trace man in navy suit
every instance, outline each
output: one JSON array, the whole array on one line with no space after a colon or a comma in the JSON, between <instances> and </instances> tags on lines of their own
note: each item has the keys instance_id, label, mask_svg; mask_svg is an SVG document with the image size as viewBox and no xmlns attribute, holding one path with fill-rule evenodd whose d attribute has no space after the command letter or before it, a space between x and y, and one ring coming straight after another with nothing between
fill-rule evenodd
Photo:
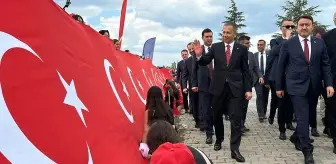
<instances>
[{"instance_id":1,"label":"man in navy suit","mask_svg":"<svg viewBox=\"0 0 336 164\"><path fill-rule=\"evenodd\" d=\"M331 30L330 30L325 34L322 37L324 40L328 50L329 59L331 67L331 71L333 78L333 86L336 87L336 28L335 28ZM334 148L333 151L336 155L336 108L336 96L333 96L326 102L328 107L327 108L326 110L328 110L326 115L328 123L327 122L328 127L329 128L325 130L329 130L331 135L333 139ZM334 18L334 22L336 26L336 13L335 11Z\"/></svg>"},{"instance_id":2,"label":"man in navy suit","mask_svg":"<svg viewBox=\"0 0 336 164\"><path fill-rule=\"evenodd\" d=\"M176 75L176 79L177 83L181 86L182 90L185 88L182 88L182 80L183 70L185 67L186 60L188 59L189 53L188 55L188 50L184 49L181 52L181 54L182 60L177 63ZM188 113L189 109L188 100L188 92L183 92L183 98L184 108L187 113Z\"/></svg>"},{"instance_id":3,"label":"man in navy suit","mask_svg":"<svg viewBox=\"0 0 336 164\"><path fill-rule=\"evenodd\" d=\"M310 110L316 110L318 97L321 93L321 84L323 79L326 86L327 94L328 97L332 97L334 93L332 78L327 50L323 40L311 36L313 28L313 18L310 16L302 16L298 18L298 26L297 28L298 36L293 37L282 43L277 67L276 82L276 93L279 98L283 98L285 92L284 91L285 86L288 93L293 103L294 110L296 115L297 123L297 128L293 135L298 140L293 143L301 146L304 156L305 164L314 164L313 153L313 146L309 141L309 116Z\"/></svg>"},{"instance_id":4,"label":"man in navy suit","mask_svg":"<svg viewBox=\"0 0 336 164\"><path fill-rule=\"evenodd\" d=\"M205 66L198 65L196 56L193 54L193 61L192 86L192 91L200 93L199 94L199 107L200 113L202 116L204 122L206 134L206 144L212 144L213 140L212 137L214 133L213 126L213 116L211 108L211 95L209 92L209 88L211 81L213 69L213 62ZM213 39L213 32L209 29L207 28L202 31L202 39L204 43L203 48L203 50L202 54L205 55L211 47Z\"/></svg>"}]
</instances>

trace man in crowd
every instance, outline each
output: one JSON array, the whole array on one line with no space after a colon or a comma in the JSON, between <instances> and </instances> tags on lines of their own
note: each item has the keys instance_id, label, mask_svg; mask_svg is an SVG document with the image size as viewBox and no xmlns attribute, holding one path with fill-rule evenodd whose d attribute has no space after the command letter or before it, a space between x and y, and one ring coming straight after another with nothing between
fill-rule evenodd
<instances>
[{"instance_id":1,"label":"man in crowd","mask_svg":"<svg viewBox=\"0 0 336 164\"><path fill-rule=\"evenodd\" d=\"M222 143L224 140L224 136L223 113L227 110L230 118L231 128L230 146L231 152L231 157L238 162L245 162L245 158L241 154L239 150L242 135L241 131L242 115L243 113L241 105L244 98L248 100L252 99L252 94L251 77L249 72L248 59L248 51L246 47L234 41L237 34L237 28L234 23L226 22L223 27L222 34L222 38L223 42L216 43L212 45L208 52L202 56L203 48L198 41L195 41L195 53L198 60L197 63L204 66L209 65L214 59L214 70L210 87L209 92L213 95L212 106L214 117L214 122L216 139L213 150L218 151L222 149Z\"/></svg>"},{"instance_id":2,"label":"man in crowd","mask_svg":"<svg viewBox=\"0 0 336 164\"><path fill-rule=\"evenodd\" d=\"M184 49L181 52L181 54L182 60L177 63L176 74L176 80L178 84L178 85L182 86L182 76L183 70L185 66L185 62L188 58L189 54L188 55L188 50ZM182 93L183 97L184 108L187 114L189 112L188 97L188 92L184 92ZM185 88L181 88L182 90Z\"/></svg>"},{"instance_id":3,"label":"man in crowd","mask_svg":"<svg viewBox=\"0 0 336 164\"><path fill-rule=\"evenodd\" d=\"M195 123L195 128L199 128L202 131L204 131L204 125L202 116L200 113L198 100L199 98L197 90L192 91L192 73L193 57L190 55L185 61L185 63L182 74L182 84L183 92L189 94L189 98L191 105L191 109L196 125ZM194 52L194 49L193 44L191 41L187 46L189 53L190 54Z\"/></svg>"},{"instance_id":4,"label":"man in crowd","mask_svg":"<svg viewBox=\"0 0 336 164\"><path fill-rule=\"evenodd\" d=\"M293 114L293 109L291 101L286 92L282 99L279 99L276 94L275 82L276 76L277 65L281 46L286 40L292 36L292 31L295 27L293 21L289 19L284 19L280 28L281 32L282 32L282 36L271 40L270 44L271 48L271 52L268 58L265 73L265 87L271 89L271 99L270 112L268 120L270 124L273 124L276 110L279 106L278 115L278 120L280 135L279 137L282 141L287 139L286 133L286 128L291 130L295 130L292 124Z\"/></svg>"},{"instance_id":5,"label":"man in crowd","mask_svg":"<svg viewBox=\"0 0 336 164\"><path fill-rule=\"evenodd\" d=\"M262 122L268 117L266 117L268 101L269 93L269 88L265 87L263 78L265 74L266 66L267 61L269 57L269 52L265 50L266 45L266 41L264 40L259 40L257 43L257 47L258 51L254 55L255 63L258 68L259 77L258 74L253 74L252 76L254 80L253 81L253 85L257 94L256 102L258 114L259 116L259 121Z\"/></svg>"},{"instance_id":6,"label":"man in crowd","mask_svg":"<svg viewBox=\"0 0 336 164\"><path fill-rule=\"evenodd\" d=\"M213 140L212 137L214 132L213 129L213 116L211 108L211 95L209 92L209 88L211 81L213 69L213 62L205 66L201 66L197 64L197 60L195 54L193 54L193 61L192 86L192 90L199 93L199 106L200 112L203 118L205 127L206 135L206 144L212 144ZM212 44L213 38L213 32L209 29L207 28L202 31L202 39L204 43L205 44L201 46L203 50L202 55L205 55L209 50Z\"/></svg>"},{"instance_id":7,"label":"man in crowd","mask_svg":"<svg viewBox=\"0 0 336 164\"><path fill-rule=\"evenodd\" d=\"M331 71L333 79L333 86L335 89L336 85L336 28L333 29L329 31L324 35L322 37L324 40L327 48L331 69ZM327 108L326 110L328 110L326 115L327 121L326 132L327 134L329 130L331 136L332 136L334 148L332 152L336 154L336 105L336 96L334 95L326 102ZM336 13L335 11L333 19L336 26Z\"/></svg>"},{"instance_id":8,"label":"man in crowd","mask_svg":"<svg viewBox=\"0 0 336 164\"><path fill-rule=\"evenodd\" d=\"M326 87L327 95L329 98L333 96L334 92L332 78L327 50L323 41L311 36L314 19L310 16L302 16L298 18L298 27L297 29L298 35L290 38L285 42L283 42L281 48L277 66L276 81L276 92L278 97L282 99L285 95L285 88L292 101L295 112L297 121L297 129L291 137L291 141L303 151L305 164L315 164L313 156L313 146L309 140L309 118L310 110L316 110L318 97L321 93L321 88L322 78L324 78L324 83ZM291 36L291 31L288 30L286 36Z\"/></svg>"},{"instance_id":9,"label":"man in crowd","mask_svg":"<svg viewBox=\"0 0 336 164\"><path fill-rule=\"evenodd\" d=\"M260 78L260 73L257 66L256 65L254 61L254 56L252 52L248 51L248 59L249 69L251 77L251 81L250 82L252 87L253 81L254 83L253 75L255 75L258 82L259 76ZM244 99L242 106L243 111L242 122L242 132L244 133L250 131L245 125L246 118L247 116L247 112L249 101L249 100ZM250 41L250 37L244 35L238 38L239 43L243 45L249 50L251 44Z\"/></svg>"}]
</instances>

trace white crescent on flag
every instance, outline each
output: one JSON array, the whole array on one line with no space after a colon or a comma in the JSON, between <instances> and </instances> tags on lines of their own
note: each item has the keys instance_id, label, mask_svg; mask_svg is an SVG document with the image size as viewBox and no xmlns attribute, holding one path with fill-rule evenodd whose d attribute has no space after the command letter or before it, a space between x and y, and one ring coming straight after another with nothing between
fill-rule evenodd
<instances>
[{"instance_id":1,"label":"white crescent on flag","mask_svg":"<svg viewBox=\"0 0 336 164\"><path fill-rule=\"evenodd\" d=\"M153 86L153 84L151 80L150 79L148 80L146 73L144 69L142 69L143 74L149 86Z\"/></svg>"},{"instance_id":2,"label":"white crescent on flag","mask_svg":"<svg viewBox=\"0 0 336 164\"><path fill-rule=\"evenodd\" d=\"M8 108L4 99L2 89L0 81L0 134L7 134L5 135L0 135L0 151L11 163L15 163L35 164L39 163L48 164L57 164L48 157L31 143L31 142L24 134L19 127L15 121ZM21 48L26 50L30 52L39 59L43 62L41 58L37 54L34 50L28 46L28 45L9 34L0 31L0 67L1 65L1 60L5 53L7 51L12 48ZM91 153L88 145L87 144L89 158L88 160L88 164L93 164Z\"/></svg>"},{"instance_id":3,"label":"white crescent on flag","mask_svg":"<svg viewBox=\"0 0 336 164\"><path fill-rule=\"evenodd\" d=\"M12 163L19 163L34 164L38 163L49 164L57 164L44 154L37 148L32 144L30 140L26 137L19 127L15 121L8 108L4 99L2 90L1 83L0 81L0 135L0 150L3 155ZM9 34L0 31L0 67L1 65L1 60L4 55L6 51L12 48L21 48L26 50L30 52L39 59L43 62L41 58L26 44L14 37Z\"/></svg>"},{"instance_id":4,"label":"white crescent on flag","mask_svg":"<svg viewBox=\"0 0 336 164\"><path fill-rule=\"evenodd\" d=\"M135 83L133 79L133 77L131 73L132 72L130 68L128 66L127 68L128 74L130 78L134 88L135 88L135 90L143 104L146 104L146 98L145 100L139 92L138 88ZM140 84L139 80L137 80L139 84Z\"/></svg>"},{"instance_id":5,"label":"white crescent on flag","mask_svg":"<svg viewBox=\"0 0 336 164\"><path fill-rule=\"evenodd\" d=\"M117 91L112 79L111 74L109 70L110 66L114 71L114 68L110 62L106 59L104 59L104 66L106 74L107 77L111 87L115 95L117 100L123 111L126 116L131 123L134 123L134 119L132 113L133 112L129 113L127 110L119 95L118 91Z\"/></svg>"}]
</instances>

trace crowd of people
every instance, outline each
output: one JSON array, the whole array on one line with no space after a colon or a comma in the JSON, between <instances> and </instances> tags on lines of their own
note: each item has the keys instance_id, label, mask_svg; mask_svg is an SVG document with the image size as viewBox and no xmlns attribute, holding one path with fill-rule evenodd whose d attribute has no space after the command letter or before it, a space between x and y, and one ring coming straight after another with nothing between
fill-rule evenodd
<instances>
[{"instance_id":1,"label":"crowd of people","mask_svg":"<svg viewBox=\"0 0 336 164\"><path fill-rule=\"evenodd\" d=\"M174 119L180 115L182 110L194 117L195 127L206 134L205 144L214 144L214 151L221 151L224 138L224 126L223 115L225 120L230 122L230 143L231 157L238 162L245 162L245 158L240 152L241 138L251 130L245 125L249 103L252 97L252 87L256 93L256 103L259 123L274 124L276 112L279 129L279 140L287 140L286 131L290 130L294 132L289 138L295 148L303 153L305 164L314 164L313 151L313 145L314 139L310 136L321 137L320 133L317 129L317 106L319 97L323 97L323 122L324 126L323 134L331 138L334 147L333 151L336 155L336 96L334 96L334 87L336 87L336 28L326 32L323 28L314 26L314 19L310 16L306 15L299 17L295 25L292 19L284 19L281 23L281 36L270 41L270 50L266 50L267 42L263 39L258 40L257 44L258 52L249 52L250 44L250 36L241 36L237 38L237 28L235 24L230 22L224 23L222 31L222 42L213 43L213 33L211 29L206 28L201 33L203 45L197 40L188 43L186 49L181 50L182 60L178 62L175 70L171 72L175 79L168 79L163 87L153 86L148 90L143 136L139 148L143 157L149 158L151 164L162 164L166 163L173 164L205 164L213 162L200 150L183 144L178 135ZM109 31L101 29L100 34L109 38ZM116 49L120 50L119 40L113 39ZM84 23L83 19L78 15L71 16L78 21ZM333 18L336 26L336 12ZM269 113L267 118L268 103L270 106ZM292 123L296 121L296 127Z\"/></svg>"},{"instance_id":2,"label":"crowd of people","mask_svg":"<svg viewBox=\"0 0 336 164\"><path fill-rule=\"evenodd\" d=\"M270 41L271 50L266 50L267 42L261 38L257 43L258 52L249 52L250 44L250 36L241 36L236 39L237 31L235 24L227 22L223 25L222 36L222 42L213 43L213 32L207 28L202 31L203 46L198 40L188 43L186 48L181 51L182 60L177 63L176 72L171 72L175 77L175 84L171 81L166 83L164 90L165 96L161 97L162 102L166 101L167 109L164 114L160 112L160 118L173 125L172 117L180 114L180 109L193 116L195 123L195 127L206 134L205 144L214 144L214 151L221 151L224 138L224 119L230 122L231 131L230 142L231 157L238 162L245 162L245 158L239 151L242 136L249 132L249 128L245 126L247 111L252 95L252 87L256 93L256 103L259 123L274 124L276 112L280 140L287 140L286 131L289 130L294 132L288 139L293 143L293 148L303 152L304 164L314 164L313 152L314 148L313 144L314 140L311 136L318 137L323 137L317 129L317 106L319 97L323 97L321 108L323 115L323 120L324 127L323 134L331 139L334 146L333 153L336 153L336 96L334 96L334 87L336 87L336 28L326 32L323 28L314 26L312 16L300 16L295 25L292 19L284 19L280 28L282 36ZM166 136L168 128L159 130L153 133L159 133L161 143L152 148L149 135L155 123L149 121L151 116L158 118L152 111L146 114L145 134L144 141L140 147L140 151L147 157L146 151L150 153L153 162L183 163L182 160L193 160L189 163L202 163L195 161L195 152L203 152L199 150L193 151L189 146L178 144L178 140ZM187 149L189 154L193 155L194 159L185 156ZM208 160L212 164L210 159L204 155L201 162ZM336 12L333 19L336 25ZM267 112L269 102L270 106L268 117ZM146 109L150 109L155 106L147 106ZM147 103L152 103L148 96ZM167 153L167 158L161 157ZM176 159L178 153L182 155ZM172 111L169 115L168 111Z\"/></svg>"}]
</instances>

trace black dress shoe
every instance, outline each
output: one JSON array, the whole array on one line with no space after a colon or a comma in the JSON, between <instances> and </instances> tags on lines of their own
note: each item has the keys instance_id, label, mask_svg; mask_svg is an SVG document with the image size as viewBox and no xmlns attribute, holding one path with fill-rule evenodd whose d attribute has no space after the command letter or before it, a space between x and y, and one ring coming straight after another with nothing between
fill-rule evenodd
<instances>
[{"instance_id":1,"label":"black dress shoe","mask_svg":"<svg viewBox=\"0 0 336 164\"><path fill-rule=\"evenodd\" d=\"M272 125L274 122L274 118L268 118L269 125L270 123Z\"/></svg>"},{"instance_id":2,"label":"black dress shoe","mask_svg":"<svg viewBox=\"0 0 336 164\"><path fill-rule=\"evenodd\" d=\"M279 138L281 140L286 140L287 138L286 133L280 133Z\"/></svg>"},{"instance_id":3,"label":"black dress shoe","mask_svg":"<svg viewBox=\"0 0 336 164\"><path fill-rule=\"evenodd\" d=\"M295 129L295 128L291 123L286 125L286 129L288 129L294 131Z\"/></svg>"},{"instance_id":4,"label":"black dress shoe","mask_svg":"<svg viewBox=\"0 0 336 164\"><path fill-rule=\"evenodd\" d=\"M222 148L221 142L220 144L216 143L214 145L214 150L217 151L221 150Z\"/></svg>"},{"instance_id":5,"label":"black dress shoe","mask_svg":"<svg viewBox=\"0 0 336 164\"><path fill-rule=\"evenodd\" d=\"M242 130L245 132L249 132L251 130L249 129L245 126L243 126Z\"/></svg>"},{"instance_id":6,"label":"black dress shoe","mask_svg":"<svg viewBox=\"0 0 336 164\"><path fill-rule=\"evenodd\" d=\"M303 152L304 156L304 160L305 164L315 164L315 163L312 152L310 151L306 152Z\"/></svg>"},{"instance_id":7,"label":"black dress shoe","mask_svg":"<svg viewBox=\"0 0 336 164\"><path fill-rule=\"evenodd\" d=\"M245 162L245 158L241 155L239 151L231 151L231 158L234 159L238 162Z\"/></svg>"},{"instance_id":8,"label":"black dress shoe","mask_svg":"<svg viewBox=\"0 0 336 164\"><path fill-rule=\"evenodd\" d=\"M335 155L336 153L336 147L334 147L333 152Z\"/></svg>"},{"instance_id":9,"label":"black dress shoe","mask_svg":"<svg viewBox=\"0 0 336 164\"><path fill-rule=\"evenodd\" d=\"M311 131L311 135L315 137L320 137L320 135L318 131L317 132L317 128L312 128Z\"/></svg>"},{"instance_id":10,"label":"black dress shoe","mask_svg":"<svg viewBox=\"0 0 336 164\"><path fill-rule=\"evenodd\" d=\"M212 136L207 136L206 140L206 144L212 144L213 142Z\"/></svg>"},{"instance_id":11,"label":"black dress shoe","mask_svg":"<svg viewBox=\"0 0 336 164\"><path fill-rule=\"evenodd\" d=\"M330 128L325 127L323 131L323 134L327 135L330 139L332 136L331 135Z\"/></svg>"},{"instance_id":12,"label":"black dress shoe","mask_svg":"<svg viewBox=\"0 0 336 164\"><path fill-rule=\"evenodd\" d=\"M264 122L264 117L259 117L259 122L262 123Z\"/></svg>"}]
</instances>

